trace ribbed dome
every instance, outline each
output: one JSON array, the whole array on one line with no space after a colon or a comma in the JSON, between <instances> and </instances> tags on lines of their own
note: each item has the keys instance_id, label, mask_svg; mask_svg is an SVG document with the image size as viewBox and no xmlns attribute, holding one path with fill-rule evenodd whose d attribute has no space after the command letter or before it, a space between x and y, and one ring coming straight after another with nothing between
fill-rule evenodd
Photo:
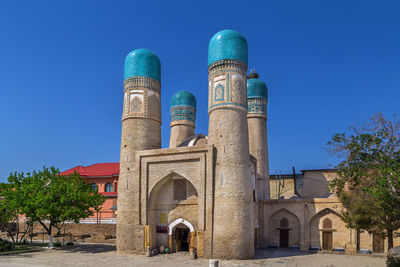
<instances>
[{"instance_id":1,"label":"ribbed dome","mask_svg":"<svg viewBox=\"0 0 400 267\"><path fill-rule=\"evenodd\" d=\"M209 43L208 50L208 65L218 60L225 59L235 59L240 60L247 64L248 60L248 47L247 40L239 33L235 31L231 30L222 30L214 35L211 39Z\"/></svg>"},{"instance_id":2,"label":"ribbed dome","mask_svg":"<svg viewBox=\"0 0 400 267\"><path fill-rule=\"evenodd\" d=\"M171 99L170 106L171 108L175 106L190 106L196 108L196 100L193 94L187 91L182 90L174 94Z\"/></svg>"},{"instance_id":3,"label":"ribbed dome","mask_svg":"<svg viewBox=\"0 0 400 267\"><path fill-rule=\"evenodd\" d=\"M150 77L159 81L161 81L161 66L159 58L151 51L146 49L137 49L132 51L127 55L125 60L124 75L124 80L131 77L138 76Z\"/></svg>"},{"instance_id":4,"label":"ribbed dome","mask_svg":"<svg viewBox=\"0 0 400 267\"><path fill-rule=\"evenodd\" d=\"M268 89L265 83L258 79L253 78L247 80L247 98L263 97L264 98L268 99Z\"/></svg>"}]
</instances>

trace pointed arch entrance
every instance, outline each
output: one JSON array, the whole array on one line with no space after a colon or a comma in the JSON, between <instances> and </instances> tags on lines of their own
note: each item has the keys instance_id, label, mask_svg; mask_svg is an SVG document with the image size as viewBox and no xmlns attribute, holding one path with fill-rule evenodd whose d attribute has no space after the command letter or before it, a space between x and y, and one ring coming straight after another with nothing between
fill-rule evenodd
<instances>
[{"instance_id":1,"label":"pointed arch entrance","mask_svg":"<svg viewBox=\"0 0 400 267\"><path fill-rule=\"evenodd\" d=\"M186 220L179 218L174 221L168 226L169 246L171 252L184 251L188 251L194 247L195 236L195 232L194 228L192 224Z\"/></svg>"},{"instance_id":2,"label":"pointed arch entrance","mask_svg":"<svg viewBox=\"0 0 400 267\"><path fill-rule=\"evenodd\" d=\"M198 228L198 211L199 207L198 192L191 181L185 177L175 172L171 173L157 181L150 189L148 205L149 206L148 213L149 223L151 226L151 247L157 247L164 246L169 248L171 252L176 250L176 248L184 250L189 250L191 246L189 242L191 236L190 232L194 231L194 227Z\"/></svg>"}]
</instances>

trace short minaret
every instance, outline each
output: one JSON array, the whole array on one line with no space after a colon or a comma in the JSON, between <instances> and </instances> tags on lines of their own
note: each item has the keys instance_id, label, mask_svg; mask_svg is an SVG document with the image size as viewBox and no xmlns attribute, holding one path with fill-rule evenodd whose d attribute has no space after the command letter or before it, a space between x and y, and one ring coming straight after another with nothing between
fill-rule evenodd
<instances>
[{"instance_id":1,"label":"short minaret","mask_svg":"<svg viewBox=\"0 0 400 267\"><path fill-rule=\"evenodd\" d=\"M138 180L135 176L134 168L135 164L135 152L139 150L156 149L161 147L161 103L160 99L161 79L161 68L159 58L151 51L144 49L137 49L129 53L125 59L124 78L124 101L122 119L122 126L119 181L118 196L117 251L144 251L143 226L139 220L139 206L137 202L139 198L138 185Z\"/></svg>"},{"instance_id":2,"label":"short minaret","mask_svg":"<svg viewBox=\"0 0 400 267\"><path fill-rule=\"evenodd\" d=\"M196 114L196 100L193 94L189 92L185 91L179 91L172 96L170 104L170 114L171 122L170 143L169 148L176 147L189 137L194 135Z\"/></svg>"},{"instance_id":3,"label":"short minaret","mask_svg":"<svg viewBox=\"0 0 400 267\"><path fill-rule=\"evenodd\" d=\"M247 92L248 112L247 116L248 120L249 142L250 154L257 159L257 178L259 182L258 198L262 200L270 198L269 181L269 167L268 154L267 131L267 113L268 89L265 83L258 79L259 75L253 72L248 75L247 86Z\"/></svg>"},{"instance_id":4,"label":"short minaret","mask_svg":"<svg viewBox=\"0 0 400 267\"><path fill-rule=\"evenodd\" d=\"M248 56L248 47L246 39L240 33L230 30L224 30L215 34L210 40L208 50L209 107L208 109L209 121L208 143L214 145L216 151L215 174L215 193L212 257L223 259L245 259L254 257L254 237L255 233L253 191L250 164L247 113L246 79Z\"/></svg>"}]
</instances>

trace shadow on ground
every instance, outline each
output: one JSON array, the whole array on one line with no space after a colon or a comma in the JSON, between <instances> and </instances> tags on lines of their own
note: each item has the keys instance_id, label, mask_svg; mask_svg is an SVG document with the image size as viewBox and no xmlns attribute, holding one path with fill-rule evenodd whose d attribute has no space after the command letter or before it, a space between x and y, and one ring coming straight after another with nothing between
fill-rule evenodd
<instances>
[{"instance_id":1,"label":"shadow on ground","mask_svg":"<svg viewBox=\"0 0 400 267\"><path fill-rule=\"evenodd\" d=\"M116 246L112 244L78 244L80 245L70 246L64 246L57 249L60 250L67 252L74 253L78 252L79 253L100 253L116 251Z\"/></svg>"},{"instance_id":2,"label":"shadow on ground","mask_svg":"<svg viewBox=\"0 0 400 267\"><path fill-rule=\"evenodd\" d=\"M298 250L294 250L286 249L288 250L282 249L260 249L256 251L254 259L262 259L281 258L297 256L301 256L313 254L314 253L308 252L303 252Z\"/></svg>"}]
</instances>

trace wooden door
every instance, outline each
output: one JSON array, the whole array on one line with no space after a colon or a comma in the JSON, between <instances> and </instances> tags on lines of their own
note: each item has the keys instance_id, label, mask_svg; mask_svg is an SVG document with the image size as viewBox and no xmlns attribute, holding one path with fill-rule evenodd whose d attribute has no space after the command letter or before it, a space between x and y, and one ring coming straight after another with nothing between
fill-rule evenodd
<instances>
[{"instance_id":1,"label":"wooden door","mask_svg":"<svg viewBox=\"0 0 400 267\"><path fill-rule=\"evenodd\" d=\"M332 250L333 244L332 246L333 236L332 232L323 232L322 249L325 250Z\"/></svg>"},{"instance_id":2,"label":"wooden door","mask_svg":"<svg viewBox=\"0 0 400 267\"><path fill-rule=\"evenodd\" d=\"M384 239L383 237L379 235L373 234L373 252L376 253L384 253Z\"/></svg>"},{"instance_id":3,"label":"wooden door","mask_svg":"<svg viewBox=\"0 0 400 267\"><path fill-rule=\"evenodd\" d=\"M279 247L282 248L288 248L289 246L289 230L287 229L280 229L280 243Z\"/></svg>"}]
</instances>

